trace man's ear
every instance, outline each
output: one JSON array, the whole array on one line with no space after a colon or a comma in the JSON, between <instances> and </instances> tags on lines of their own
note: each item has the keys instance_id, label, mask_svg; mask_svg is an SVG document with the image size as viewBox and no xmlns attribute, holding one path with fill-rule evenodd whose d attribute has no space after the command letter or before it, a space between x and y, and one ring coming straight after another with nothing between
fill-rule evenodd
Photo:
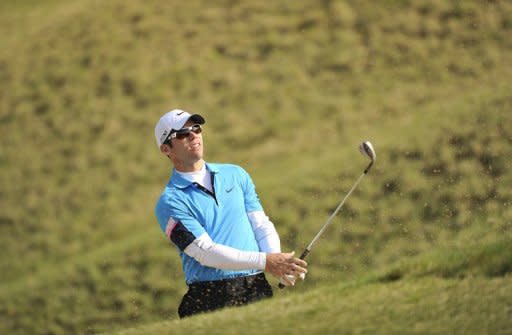
<instances>
[{"instance_id":1,"label":"man's ear","mask_svg":"<svg viewBox=\"0 0 512 335\"><path fill-rule=\"evenodd\" d=\"M167 144L162 144L160 147L160 151L167 156L172 152L172 148Z\"/></svg>"}]
</instances>

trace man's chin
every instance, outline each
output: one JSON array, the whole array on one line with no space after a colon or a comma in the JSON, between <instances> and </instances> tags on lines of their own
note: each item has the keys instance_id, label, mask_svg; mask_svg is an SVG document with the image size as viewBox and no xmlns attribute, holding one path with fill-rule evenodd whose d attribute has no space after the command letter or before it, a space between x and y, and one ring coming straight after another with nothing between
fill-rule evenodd
<instances>
[{"instance_id":1,"label":"man's chin","mask_svg":"<svg viewBox=\"0 0 512 335\"><path fill-rule=\"evenodd\" d=\"M201 152L194 152L192 156L198 161L203 160L203 153Z\"/></svg>"}]
</instances>

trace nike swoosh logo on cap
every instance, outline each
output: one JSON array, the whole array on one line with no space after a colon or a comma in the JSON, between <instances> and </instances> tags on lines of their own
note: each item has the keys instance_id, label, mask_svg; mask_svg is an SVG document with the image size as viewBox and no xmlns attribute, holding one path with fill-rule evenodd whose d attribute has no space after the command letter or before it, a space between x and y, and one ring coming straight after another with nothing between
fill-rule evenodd
<instances>
[{"instance_id":1,"label":"nike swoosh logo on cap","mask_svg":"<svg viewBox=\"0 0 512 335\"><path fill-rule=\"evenodd\" d=\"M184 113L184 111L181 112L177 114L178 116Z\"/></svg>"}]
</instances>

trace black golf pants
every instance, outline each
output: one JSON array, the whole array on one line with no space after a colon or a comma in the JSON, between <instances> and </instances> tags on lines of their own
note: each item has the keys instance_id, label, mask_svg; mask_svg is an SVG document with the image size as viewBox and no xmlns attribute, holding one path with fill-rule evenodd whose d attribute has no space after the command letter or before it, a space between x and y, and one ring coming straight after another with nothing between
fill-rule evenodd
<instances>
[{"instance_id":1,"label":"black golf pants","mask_svg":"<svg viewBox=\"0 0 512 335\"><path fill-rule=\"evenodd\" d=\"M179 317L183 318L194 314L216 310L225 307L246 305L264 298L268 298L273 296L272 288L266 279L264 273L259 274L248 276L216 281L209 281L190 284L187 292L184 296L178 310Z\"/></svg>"}]
</instances>

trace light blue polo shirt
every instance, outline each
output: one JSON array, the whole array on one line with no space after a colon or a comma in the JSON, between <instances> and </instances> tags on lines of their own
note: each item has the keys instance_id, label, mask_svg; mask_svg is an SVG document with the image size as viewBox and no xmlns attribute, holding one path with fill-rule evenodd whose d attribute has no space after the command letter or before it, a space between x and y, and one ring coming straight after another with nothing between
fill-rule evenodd
<instances>
[{"instance_id":1,"label":"light blue polo shirt","mask_svg":"<svg viewBox=\"0 0 512 335\"><path fill-rule=\"evenodd\" d=\"M219 280L253 274L261 270L238 271L229 271L203 266L193 258L185 254L183 250L198 237L206 232L214 242L244 251L260 251L247 214L249 212L263 210L251 178L244 169L236 165L206 163L206 167L211 173L212 179L213 193L179 175L174 169L170 179L158 201L155 210L157 219L161 228L175 245L179 248L187 284L204 281Z\"/></svg>"}]
</instances>

